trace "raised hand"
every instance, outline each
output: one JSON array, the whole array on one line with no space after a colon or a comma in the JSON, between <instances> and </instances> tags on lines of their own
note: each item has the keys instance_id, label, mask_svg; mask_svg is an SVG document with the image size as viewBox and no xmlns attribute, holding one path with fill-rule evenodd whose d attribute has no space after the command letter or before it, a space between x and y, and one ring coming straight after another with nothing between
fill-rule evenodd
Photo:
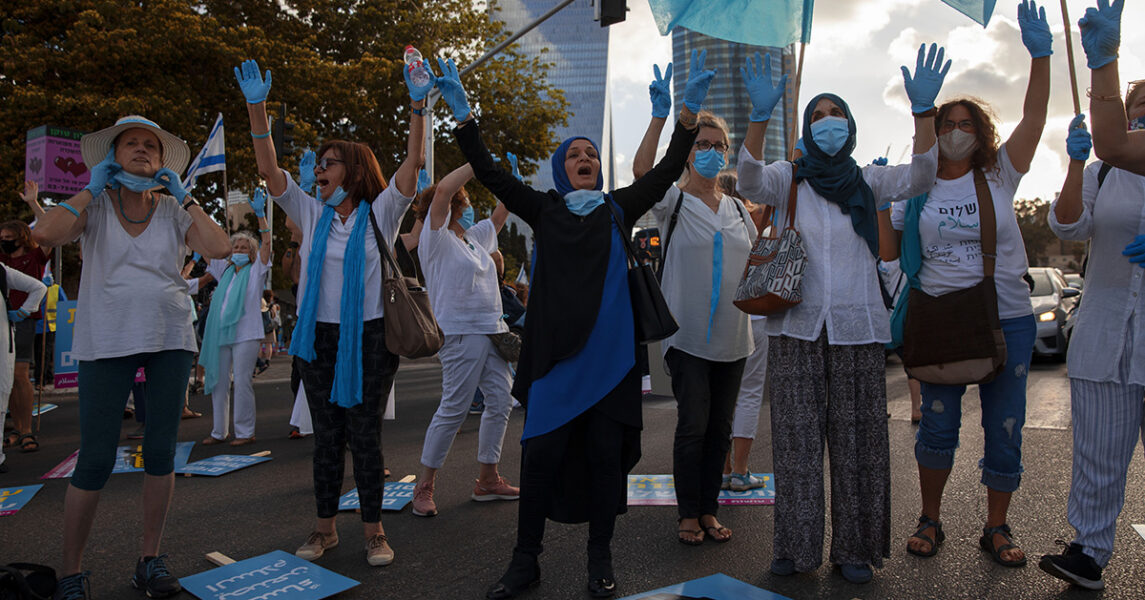
<instances>
[{"instance_id":1,"label":"raised hand","mask_svg":"<svg viewBox=\"0 0 1145 600\"><path fill-rule=\"evenodd\" d=\"M1067 153L1071 159L1083 161L1088 160L1092 146L1092 139L1091 135L1087 130L1084 122L1085 114L1079 114L1074 117L1069 126L1066 142Z\"/></svg>"},{"instance_id":2,"label":"raised hand","mask_svg":"<svg viewBox=\"0 0 1145 600\"><path fill-rule=\"evenodd\" d=\"M30 205L36 204L38 197L38 192L39 190L37 182L33 180L26 180L24 184L24 188L22 193L20 193L20 198L26 203Z\"/></svg>"},{"instance_id":3,"label":"raised hand","mask_svg":"<svg viewBox=\"0 0 1145 600\"><path fill-rule=\"evenodd\" d=\"M1087 57L1087 64L1090 69L1097 69L1117 59L1120 41L1120 24L1124 0L1114 0L1111 5L1110 0L1098 0L1096 8L1091 7L1086 10L1085 14L1078 22L1083 48Z\"/></svg>"},{"instance_id":4,"label":"raised hand","mask_svg":"<svg viewBox=\"0 0 1145 600\"><path fill-rule=\"evenodd\" d=\"M119 164L115 162L115 152L113 146L108 152L107 156L90 170L90 180L85 189L89 191L94 198L101 194L111 181L115 174L119 172L122 168Z\"/></svg>"},{"instance_id":5,"label":"raised hand","mask_svg":"<svg viewBox=\"0 0 1145 600\"><path fill-rule=\"evenodd\" d=\"M416 188L416 193L419 194L431 185L431 181L427 170L423 168L419 170Z\"/></svg>"},{"instance_id":6,"label":"raised hand","mask_svg":"<svg viewBox=\"0 0 1145 600\"><path fill-rule=\"evenodd\" d=\"M652 105L652 116L655 118L667 118L671 111L672 99L670 88L673 66L669 62L662 77L659 65L654 64L654 79L649 85L649 92Z\"/></svg>"},{"instance_id":7,"label":"raised hand","mask_svg":"<svg viewBox=\"0 0 1145 600\"><path fill-rule=\"evenodd\" d=\"M507 152L506 155L511 167L511 171L512 175L520 181L524 179L523 178L519 171L519 164L517 156L511 152ZM670 76L671 65L668 70Z\"/></svg>"},{"instance_id":8,"label":"raised hand","mask_svg":"<svg viewBox=\"0 0 1145 600\"><path fill-rule=\"evenodd\" d=\"M757 51L754 56L754 63L750 56L745 61L745 67L739 68L753 108L749 118L751 122L763 122L769 120L775 107L783 97L786 89L787 75L783 75L776 85L772 85L772 72L770 54L765 55L762 59Z\"/></svg>"},{"instance_id":9,"label":"raised hand","mask_svg":"<svg viewBox=\"0 0 1145 600\"><path fill-rule=\"evenodd\" d=\"M316 181L316 176L314 172L316 161L316 153L308 148L303 154L299 164L299 187L306 193L313 193Z\"/></svg>"},{"instance_id":10,"label":"raised hand","mask_svg":"<svg viewBox=\"0 0 1145 600\"><path fill-rule=\"evenodd\" d=\"M1023 0L1018 7L1018 22L1020 27L1022 41L1033 59L1052 55L1052 35L1045 14L1044 6L1039 8L1033 0Z\"/></svg>"},{"instance_id":11,"label":"raised hand","mask_svg":"<svg viewBox=\"0 0 1145 600\"><path fill-rule=\"evenodd\" d=\"M466 93L461 83L458 70L453 60L449 58L448 62L438 57L437 61L443 75L436 78L436 84L443 98L452 111L457 122L461 122L468 118L471 112Z\"/></svg>"},{"instance_id":12,"label":"raised hand","mask_svg":"<svg viewBox=\"0 0 1145 600\"><path fill-rule=\"evenodd\" d=\"M919 114L934 108L934 102L941 89L944 79L950 68L952 62L948 59L943 65L944 49L932 43L927 54L925 43L920 48L917 56L915 72L913 77L905 65L901 67L904 79L904 86L912 105L911 109L913 113Z\"/></svg>"},{"instance_id":13,"label":"raised hand","mask_svg":"<svg viewBox=\"0 0 1145 600\"><path fill-rule=\"evenodd\" d=\"M888 158L880 156L874 159L870 164L874 166L886 166L888 163Z\"/></svg>"},{"instance_id":14,"label":"raised hand","mask_svg":"<svg viewBox=\"0 0 1145 600\"><path fill-rule=\"evenodd\" d=\"M249 104L257 104L265 101L271 86L271 72L268 68L265 73L265 82L261 75L258 63L251 58L242 63L241 67L235 67L234 72L241 90Z\"/></svg>"},{"instance_id":15,"label":"raised hand","mask_svg":"<svg viewBox=\"0 0 1145 600\"><path fill-rule=\"evenodd\" d=\"M264 188L260 187L255 190L253 195L248 199L248 203L257 218L266 218L266 208L267 194Z\"/></svg>"},{"instance_id":16,"label":"raised hand","mask_svg":"<svg viewBox=\"0 0 1145 600\"><path fill-rule=\"evenodd\" d=\"M706 50L700 51L693 50L691 54L689 72L684 94L684 105L693 113L698 113L701 109L709 89L712 80L716 73L716 69L708 70L703 69L706 58Z\"/></svg>"},{"instance_id":17,"label":"raised hand","mask_svg":"<svg viewBox=\"0 0 1145 600\"><path fill-rule=\"evenodd\" d=\"M155 182L167 189L170 194L176 198L181 205L188 194L187 190L184 188L178 175L169 168L164 167L158 170L154 177Z\"/></svg>"},{"instance_id":18,"label":"raised hand","mask_svg":"<svg viewBox=\"0 0 1145 600\"><path fill-rule=\"evenodd\" d=\"M434 87L436 78L432 70L428 61L423 59L422 63L430 77L429 82L422 86L416 86L411 79L410 70L411 66L403 66L402 69L405 82L410 94L411 100L415 101L424 100L429 92Z\"/></svg>"}]
</instances>

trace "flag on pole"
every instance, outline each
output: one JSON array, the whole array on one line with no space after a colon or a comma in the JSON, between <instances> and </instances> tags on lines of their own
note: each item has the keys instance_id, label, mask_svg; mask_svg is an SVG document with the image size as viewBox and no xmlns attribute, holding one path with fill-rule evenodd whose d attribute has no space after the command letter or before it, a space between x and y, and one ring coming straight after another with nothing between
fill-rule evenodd
<instances>
[{"instance_id":1,"label":"flag on pole","mask_svg":"<svg viewBox=\"0 0 1145 600\"><path fill-rule=\"evenodd\" d=\"M225 157L225 141L223 121L223 115L219 113L205 144L200 152L191 163L183 182L183 186L188 190L192 189L198 176L208 173L226 170Z\"/></svg>"},{"instance_id":2,"label":"flag on pole","mask_svg":"<svg viewBox=\"0 0 1145 600\"><path fill-rule=\"evenodd\" d=\"M797 42L809 43L814 0L648 0L659 31L664 36L678 26L713 37L739 43L762 46L782 47Z\"/></svg>"},{"instance_id":3,"label":"flag on pole","mask_svg":"<svg viewBox=\"0 0 1145 600\"><path fill-rule=\"evenodd\" d=\"M995 8L996 0L942 0L942 1L985 27L987 26Z\"/></svg>"}]
</instances>

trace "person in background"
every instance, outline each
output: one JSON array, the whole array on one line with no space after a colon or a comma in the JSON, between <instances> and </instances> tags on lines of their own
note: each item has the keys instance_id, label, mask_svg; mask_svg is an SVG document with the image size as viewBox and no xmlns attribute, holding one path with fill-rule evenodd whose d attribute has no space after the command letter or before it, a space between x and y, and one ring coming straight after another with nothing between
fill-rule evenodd
<instances>
[{"instance_id":1,"label":"person in background","mask_svg":"<svg viewBox=\"0 0 1145 600\"><path fill-rule=\"evenodd\" d=\"M1090 7L1078 22L1082 42L1091 76L1091 86L1088 92L1093 130L1093 150L1098 158L1114 167L1145 176L1145 130L1133 129L1128 125L1120 90L1118 58L1123 0L1098 0L1097 7ZM1145 241L1139 238L1145 233L1139 232L1135 245ZM1140 247L1136 246L1134 254L1140 254Z\"/></svg>"},{"instance_id":2,"label":"person in background","mask_svg":"<svg viewBox=\"0 0 1145 600\"><path fill-rule=\"evenodd\" d=\"M19 271L5 265L0 265L0 423L7 411L10 393L12 388L15 362L14 324L26 319L37 307L46 290L43 283ZM10 292L19 290L25 295L23 304L13 310L9 302ZM0 474L7 473L8 467L4 451L0 447Z\"/></svg>"}]
</instances>

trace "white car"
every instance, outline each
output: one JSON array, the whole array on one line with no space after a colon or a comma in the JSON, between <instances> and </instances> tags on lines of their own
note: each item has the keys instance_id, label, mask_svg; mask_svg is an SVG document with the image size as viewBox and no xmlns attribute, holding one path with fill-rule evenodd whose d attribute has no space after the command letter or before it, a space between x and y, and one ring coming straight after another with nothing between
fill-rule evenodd
<instances>
[{"instance_id":1,"label":"white car","mask_svg":"<svg viewBox=\"0 0 1145 600\"><path fill-rule=\"evenodd\" d=\"M1065 361L1069 338L1068 334L1081 291L1068 285L1060 270L1048 267L1029 268L1029 273L1034 281L1034 287L1031 293L1031 302L1037 325L1037 337L1033 352L1038 355L1053 357Z\"/></svg>"}]
</instances>

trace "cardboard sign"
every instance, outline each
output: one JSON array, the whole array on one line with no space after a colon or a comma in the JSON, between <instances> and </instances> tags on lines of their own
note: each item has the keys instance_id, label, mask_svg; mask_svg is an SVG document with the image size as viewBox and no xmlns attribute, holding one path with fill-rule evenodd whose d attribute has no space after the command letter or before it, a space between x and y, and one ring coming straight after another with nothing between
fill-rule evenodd
<instances>
[{"instance_id":1,"label":"cardboard sign","mask_svg":"<svg viewBox=\"0 0 1145 600\"><path fill-rule=\"evenodd\" d=\"M71 351L72 347L77 301L73 300L61 301L57 303L57 324L54 347L54 369L53 384L56 389L74 388L78 387L78 361L72 357ZM135 382L145 381L144 371L141 367L136 373Z\"/></svg>"},{"instance_id":2,"label":"cardboard sign","mask_svg":"<svg viewBox=\"0 0 1145 600\"><path fill-rule=\"evenodd\" d=\"M142 445L137 445L118 447L115 465L112 470L112 474L140 472L144 470L143 466ZM57 466L41 477L41 479L57 479L70 477L74 471L78 454L78 449ZM179 442L176 446L174 465L176 472L186 466L195 442Z\"/></svg>"},{"instance_id":3,"label":"cardboard sign","mask_svg":"<svg viewBox=\"0 0 1145 600\"><path fill-rule=\"evenodd\" d=\"M416 482L387 482L384 487L382 505L382 511L401 511L412 499ZM360 503L357 488L355 488L341 497L339 503L339 511L356 510L360 508Z\"/></svg>"},{"instance_id":4,"label":"cardboard sign","mask_svg":"<svg viewBox=\"0 0 1145 600\"><path fill-rule=\"evenodd\" d=\"M283 551L276 551L216 568L196 575L180 578L180 582L184 590L203 600L320 600L357 586L359 582L340 575Z\"/></svg>"},{"instance_id":5,"label":"cardboard sign","mask_svg":"<svg viewBox=\"0 0 1145 600\"><path fill-rule=\"evenodd\" d=\"M677 505L673 476L664 474L658 475L629 475L628 484L628 506L673 506ZM721 490L718 500L719 505L769 505L775 502L775 490L773 474L767 473L755 473L754 475L764 480L765 486L761 488L742 492L727 490Z\"/></svg>"},{"instance_id":6,"label":"cardboard sign","mask_svg":"<svg viewBox=\"0 0 1145 600\"><path fill-rule=\"evenodd\" d=\"M236 455L228 455L224 454L187 464L180 468L176 468L175 473L208 476L219 476L263 462L269 461L272 457L262 456Z\"/></svg>"},{"instance_id":7,"label":"cardboard sign","mask_svg":"<svg viewBox=\"0 0 1145 600\"><path fill-rule=\"evenodd\" d=\"M42 484L34 484L28 486L18 487L0 488L0 516L6 516L13 515L20 511L43 486Z\"/></svg>"},{"instance_id":8,"label":"cardboard sign","mask_svg":"<svg viewBox=\"0 0 1145 600\"><path fill-rule=\"evenodd\" d=\"M719 573L702 578L644 593L625 597L621 600L726 600L791 600L786 597L748 584L723 574Z\"/></svg>"}]
</instances>

